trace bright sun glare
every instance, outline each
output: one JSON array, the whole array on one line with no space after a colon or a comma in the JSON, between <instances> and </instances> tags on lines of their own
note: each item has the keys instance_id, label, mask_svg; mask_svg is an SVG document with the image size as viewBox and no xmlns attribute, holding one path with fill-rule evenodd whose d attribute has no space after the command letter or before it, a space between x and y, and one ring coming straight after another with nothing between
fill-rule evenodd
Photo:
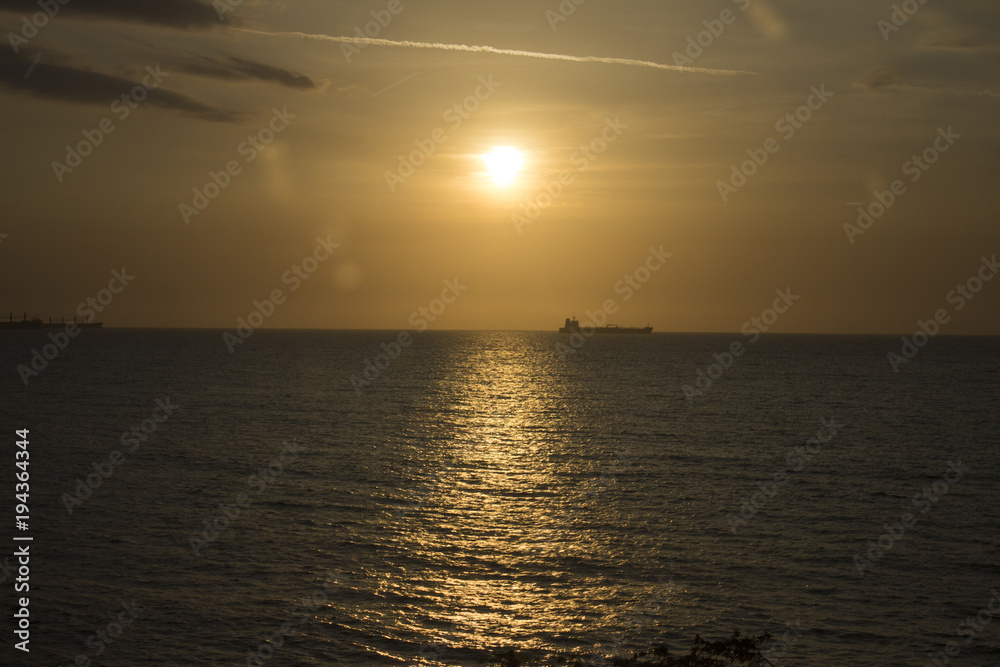
<instances>
[{"instance_id":1,"label":"bright sun glare","mask_svg":"<svg viewBox=\"0 0 1000 667\"><path fill-rule=\"evenodd\" d=\"M496 185L501 186L507 186L514 182L524 163L524 159L520 151L516 148L508 146L493 147L490 152L482 156L486 164L488 172Z\"/></svg>"}]
</instances>

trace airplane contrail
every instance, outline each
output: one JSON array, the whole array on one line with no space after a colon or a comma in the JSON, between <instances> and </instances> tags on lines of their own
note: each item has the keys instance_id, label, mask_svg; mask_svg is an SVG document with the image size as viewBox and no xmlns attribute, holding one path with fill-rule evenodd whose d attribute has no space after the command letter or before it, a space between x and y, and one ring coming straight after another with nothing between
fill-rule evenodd
<instances>
[{"instance_id":1,"label":"airplane contrail","mask_svg":"<svg viewBox=\"0 0 1000 667\"><path fill-rule=\"evenodd\" d=\"M230 28L241 32L274 37L291 37L346 44L367 45L473 52L585 63L597 63L643 67L680 72L730 76L737 75L753 75L758 73L748 71L677 66L642 60L589 56L576 56L500 48L488 46L389 40L380 38L337 36L298 32L270 32L239 28Z\"/></svg>"}]
</instances>

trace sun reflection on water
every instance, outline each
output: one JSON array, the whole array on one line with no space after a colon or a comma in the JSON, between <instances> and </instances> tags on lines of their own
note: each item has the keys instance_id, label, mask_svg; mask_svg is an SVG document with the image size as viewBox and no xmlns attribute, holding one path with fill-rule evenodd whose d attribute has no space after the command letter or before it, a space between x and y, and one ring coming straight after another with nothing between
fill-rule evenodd
<instances>
[{"instance_id":1,"label":"sun reflection on water","mask_svg":"<svg viewBox=\"0 0 1000 667\"><path fill-rule=\"evenodd\" d=\"M386 390L380 397L385 422L374 421L372 459L364 464L356 495L367 511L355 520L333 526L337 553L353 553L357 577L349 594L331 604L329 624L364 647L409 664L480 664L494 650L510 647L541 652L613 653L645 647L657 637L679 594L665 595L663 569L648 558L659 550L659 536L646 528L635 503L645 501L629 495L642 466L629 452L629 424L608 399L618 384L588 377L588 368L560 361L551 334L425 334L424 343L437 349L412 356L415 365L405 375L406 391Z\"/></svg>"},{"instance_id":2,"label":"sun reflection on water","mask_svg":"<svg viewBox=\"0 0 1000 667\"><path fill-rule=\"evenodd\" d=\"M431 449L415 454L413 488L419 508L395 528L416 564L406 573L422 583L407 591L432 603L438 614L426 619L400 619L400 624L412 633L430 633L433 651L512 646L552 650L574 646L603 625L613 624L620 613L607 602L623 595L615 568L627 566L629 555L620 545L604 544L596 511L604 521L618 519L607 488L614 480L603 480L596 490L589 487L614 461L606 456L579 457L579 453L604 438L583 406L550 344L528 350L496 344L483 348L477 339L456 348L449 372L429 379L427 414L442 417L445 435ZM565 646L551 646L542 638L565 637ZM426 648L421 659L435 665ZM614 451L613 441L601 449Z\"/></svg>"}]
</instances>

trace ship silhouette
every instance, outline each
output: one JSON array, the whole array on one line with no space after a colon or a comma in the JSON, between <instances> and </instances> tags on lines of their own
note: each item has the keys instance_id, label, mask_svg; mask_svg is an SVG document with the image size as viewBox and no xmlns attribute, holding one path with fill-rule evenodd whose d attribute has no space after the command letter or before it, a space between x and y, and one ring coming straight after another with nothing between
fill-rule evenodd
<instances>
[{"instance_id":1,"label":"ship silhouette","mask_svg":"<svg viewBox=\"0 0 1000 667\"><path fill-rule=\"evenodd\" d=\"M579 321L575 317L571 318L566 318L564 326L559 329L559 333L570 334L579 333L588 334L592 333L605 334L650 334L653 330L653 326L639 327L620 327L616 325L609 325L601 327L590 327L584 326L582 329Z\"/></svg>"},{"instance_id":2,"label":"ship silhouette","mask_svg":"<svg viewBox=\"0 0 1000 667\"><path fill-rule=\"evenodd\" d=\"M12 312L7 322L0 321L0 329L6 330L13 329L50 329L63 328L68 324L62 316L56 323L50 316L47 323L36 315L30 321L25 312L21 320L15 321ZM72 321L78 327L82 329L99 329L103 327L103 322L78 322L75 316Z\"/></svg>"}]
</instances>

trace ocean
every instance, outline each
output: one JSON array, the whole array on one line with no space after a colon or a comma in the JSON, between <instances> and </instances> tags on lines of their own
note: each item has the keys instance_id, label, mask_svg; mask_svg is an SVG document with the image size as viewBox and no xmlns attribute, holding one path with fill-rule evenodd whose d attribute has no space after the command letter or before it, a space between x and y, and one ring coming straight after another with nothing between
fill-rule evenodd
<instances>
[{"instance_id":1,"label":"ocean","mask_svg":"<svg viewBox=\"0 0 1000 667\"><path fill-rule=\"evenodd\" d=\"M680 655L697 635L720 640L733 632L771 632L770 661L782 666L935 664L1000 665L1000 442L1000 339L937 337L895 370L886 355L900 350L900 337L766 335L752 343L740 334L670 334L594 337L570 353L556 348L567 336L535 332L424 332L396 348L397 332L258 331L230 352L219 330L110 330L81 333L25 383L18 369L49 341L46 331L0 331L3 446L3 626L0 665L485 665L495 651L513 649L537 660L572 654L591 664L663 643ZM30 547L30 652L15 651L15 548ZM30 526L19 532L13 519L17 429L29 429ZM726 356L734 341L745 343L745 355Z\"/></svg>"}]
</instances>

